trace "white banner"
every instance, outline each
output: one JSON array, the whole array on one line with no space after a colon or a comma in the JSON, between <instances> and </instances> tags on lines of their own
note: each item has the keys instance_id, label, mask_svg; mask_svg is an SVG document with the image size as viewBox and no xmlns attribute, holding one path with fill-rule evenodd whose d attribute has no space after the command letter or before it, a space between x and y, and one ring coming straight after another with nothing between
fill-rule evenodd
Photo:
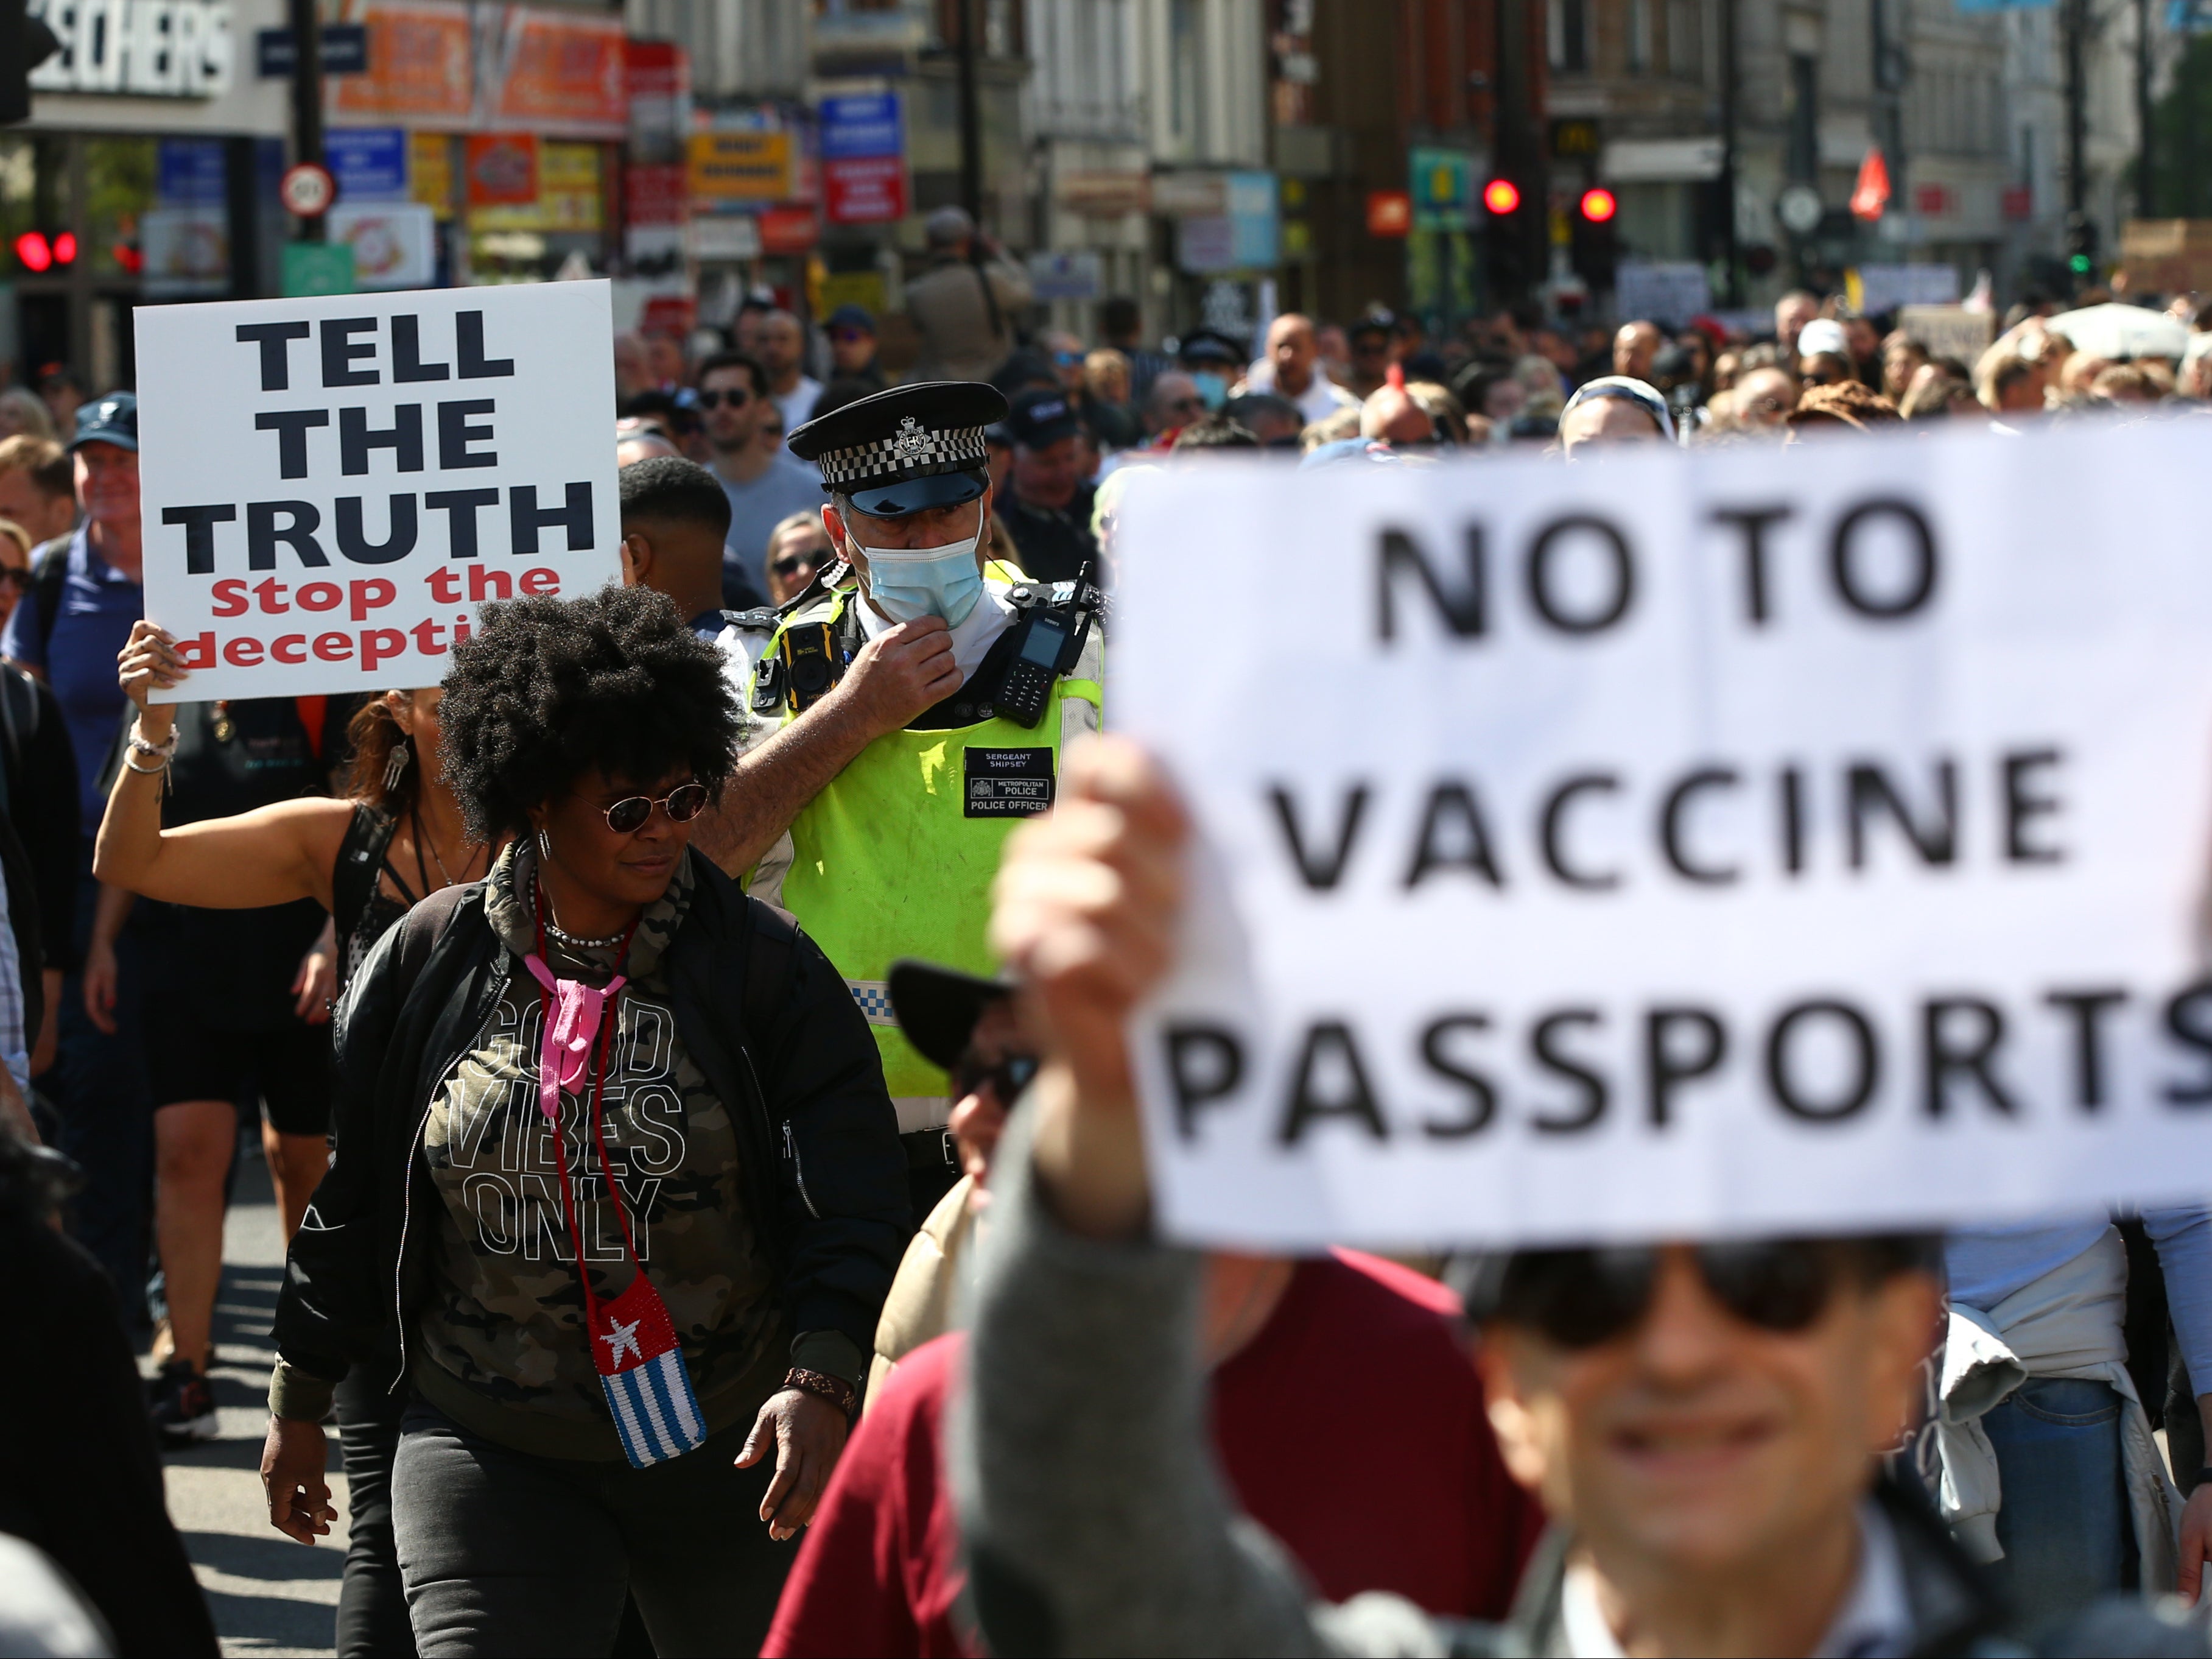
<instances>
[{"instance_id":1,"label":"white banner","mask_svg":"<svg viewBox=\"0 0 2212 1659\"><path fill-rule=\"evenodd\" d=\"M192 676L162 701L433 686L482 601L527 595L580 595L619 577L619 516L611 430L611 313L607 284L583 282L140 308L136 312L147 615L177 637Z\"/></svg>"},{"instance_id":2,"label":"white banner","mask_svg":"<svg viewBox=\"0 0 2212 1659\"><path fill-rule=\"evenodd\" d=\"M2212 1004L2198 941L2212 850L2212 559L2191 483L2212 465L2212 423L1988 436L1966 432L1688 454L1642 448L1585 465L1491 460L1311 472L1221 463L1135 482L1121 509L1113 724L1164 757L1201 826L1183 963L1136 1040L1164 1217L1181 1237L1267 1246L1423 1245L1813 1230L1992 1218L2212 1192Z\"/></svg>"}]
</instances>

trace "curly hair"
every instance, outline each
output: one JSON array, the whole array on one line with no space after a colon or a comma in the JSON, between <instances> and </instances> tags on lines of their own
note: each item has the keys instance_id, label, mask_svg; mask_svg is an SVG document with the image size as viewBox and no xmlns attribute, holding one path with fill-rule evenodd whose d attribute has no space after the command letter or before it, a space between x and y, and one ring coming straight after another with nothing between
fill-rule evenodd
<instances>
[{"instance_id":1,"label":"curly hair","mask_svg":"<svg viewBox=\"0 0 2212 1659\"><path fill-rule=\"evenodd\" d=\"M685 767L717 796L733 768L741 719L718 647L692 633L667 597L645 588L611 588L576 599L530 598L486 605L476 632L455 648L440 711L445 773L474 838L528 833L530 811L557 797L593 771L643 787Z\"/></svg>"}]
</instances>

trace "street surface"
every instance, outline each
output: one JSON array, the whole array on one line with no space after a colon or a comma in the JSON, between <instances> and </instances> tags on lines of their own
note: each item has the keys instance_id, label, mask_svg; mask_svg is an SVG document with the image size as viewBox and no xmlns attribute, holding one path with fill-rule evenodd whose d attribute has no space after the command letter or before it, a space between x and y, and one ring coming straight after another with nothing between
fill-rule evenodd
<instances>
[{"instance_id":1,"label":"street surface","mask_svg":"<svg viewBox=\"0 0 2212 1659\"><path fill-rule=\"evenodd\" d=\"M258 1150L241 1149L234 1198L226 1227L224 1276L216 1313L216 1357L212 1378L221 1417L222 1437L210 1445L165 1455L168 1507L198 1571L226 1655L330 1655L333 1650L335 1611L345 1546L343 1479L337 1469L337 1435L331 1433L332 1488L341 1518L329 1537L311 1550L286 1539L269 1527L258 1473L273 1353L268 1337L283 1267L278 1223L265 1165Z\"/></svg>"}]
</instances>

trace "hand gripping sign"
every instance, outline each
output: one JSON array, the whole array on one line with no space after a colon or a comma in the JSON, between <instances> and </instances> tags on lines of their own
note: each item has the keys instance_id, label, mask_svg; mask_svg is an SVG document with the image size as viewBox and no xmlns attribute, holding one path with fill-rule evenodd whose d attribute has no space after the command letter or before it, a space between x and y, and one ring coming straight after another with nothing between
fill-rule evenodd
<instances>
[{"instance_id":1,"label":"hand gripping sign","mask_svg":"<svg viewBox=\"0 0 2212 1659\"><path fill-rule=\"evenodd\" d=\"M523 595L582 594L618 577L619 515L611 424L613 398L608 284L584 282L141 308L137 315L147 614L176 636L191 679L155 701L433 686L482 601Z\"/></svg>"},{"instance_id":2,"label":"hand gripping sign","mask_svg":"<svg viewBox=\"0 0 2212 1659\"><path fill-rule=\"evenodd\" d=\"M2119 429L1813 442L1787 449L1626 453L1589 465L1482 461L1308 472L1217 467L1138 482L1121 517L1116 724L1164 757L1200 827L1182 965L1135 1038L1164 1217L1185 1238L1273 1247L1468 1244L1906 1226L2212 1193L2212 997L2197 937L2212 857L2212 559L2185 482L2212 464L2212 422ZM1188 572L1201 564L1234 610L1188 603Z\"/></svg>"}]
</instances>

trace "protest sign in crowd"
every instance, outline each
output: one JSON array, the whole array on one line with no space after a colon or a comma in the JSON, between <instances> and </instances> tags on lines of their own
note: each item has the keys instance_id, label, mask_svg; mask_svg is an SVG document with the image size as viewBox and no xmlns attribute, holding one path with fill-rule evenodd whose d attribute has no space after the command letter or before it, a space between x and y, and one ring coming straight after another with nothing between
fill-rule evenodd
<instances>
[{"instance_id":1,"label":"protest sign in crowd","mask_svg":"<svg viewBox=\"0 0 2212 1659\"><path fill-rule=\"evenodd\" d=\"M12 1449L0 1457L0 1647L27 1652L216 1652L218 1630L165 1505L160 1453L217 1437L216 1301L241 1123L260 1144L286 1245L258 1473L276 1534L346 1543L332 1645L342 1654L1256 1652L1856 1655L2207 1652L2212 1416L2212 579L2181 480L2212 459L2212 314L2102 306L1866 319L1793 293L1763 339L1640 321L1583 337L1507 312L1440 342L1388 313L1143 344L1133 305L1103 305L1099 341L1018 334L1022 274L933 220L944 281L913 284L914 373L886 375L865 311L807 324L764 304L683 341L615 334L605 284L581 282L141 309L137 381L0 445L0 1223L41 1357L11 1367Z\"/></svg>"}]
</instances>

